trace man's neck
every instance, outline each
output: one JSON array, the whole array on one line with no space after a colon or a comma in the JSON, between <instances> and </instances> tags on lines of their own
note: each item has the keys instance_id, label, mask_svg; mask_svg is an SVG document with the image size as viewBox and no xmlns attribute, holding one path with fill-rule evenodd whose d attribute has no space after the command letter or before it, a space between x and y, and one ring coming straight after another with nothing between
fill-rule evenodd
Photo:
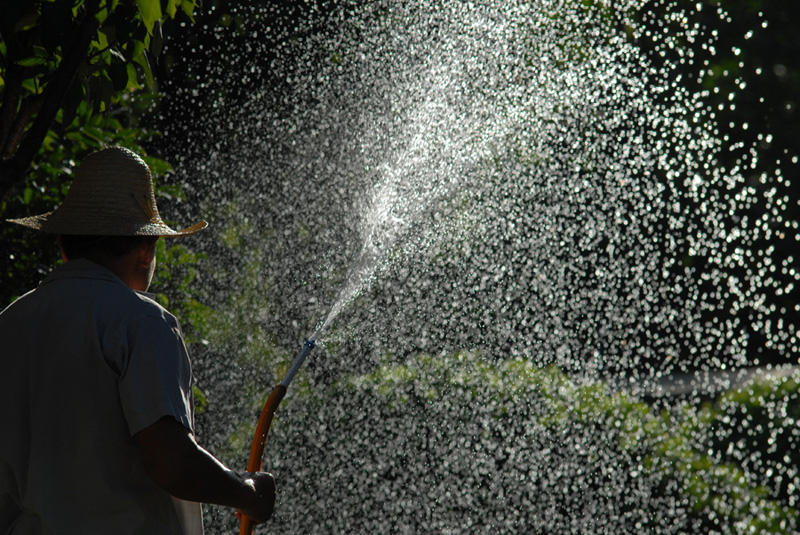
<instances>
[{"instance_id":1,"label":"man's neck","mask_svg":"<svg viewBox=\"0 0 800 535\"><path fill-rule=\"evenodd\" d=\"M132 253L119 257L115 257L105 254L93 254L81 257L104 267L113 273L129 287L134 290L141 291L147 291L149 284L146 273L142 273L142 269L138 268L134 254Z\"/></svg>"}]
</instances>

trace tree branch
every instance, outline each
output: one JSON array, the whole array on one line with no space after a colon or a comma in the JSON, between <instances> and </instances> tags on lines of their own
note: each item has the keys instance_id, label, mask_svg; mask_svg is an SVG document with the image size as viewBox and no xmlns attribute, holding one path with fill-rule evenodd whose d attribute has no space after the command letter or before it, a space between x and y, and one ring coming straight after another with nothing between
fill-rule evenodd
<instances>
[{"instance_id":1,"label":"tree branch","mask_svg":"<svg viewBox=\"0 0 800 535\"><path fill-rule=\"evenodd\" d=\"M0 148L5 147L13 124L18 113L23 93L23 83L28 69L14 62L10 58L20 56L21 51L30 49L35 43L35 37L32 31L31 32L13 33L9 36L0 35L6 44L6 55L0 54L4 73L4 81L2 105L0 109Z\"/></svg>"},{"instance_id":2,"label":"tree branch","mask_svg":"<svg viewBox=\"0 0 800 535\"><path fill-rule=\"evenodd\" d=\"M44 101L43 95L34 95L22 100L19 111L13 119L13 123L5 130L6 134L5 139L0 152L0 159L7 159L12 158L24 135L25 129L32 117L40 111Z\"/></svg>"},{"instance_id":3,"label":"tree branch","mask_svg":"<svg viewBox=\"0 0 800 535\"><path fill-rule=\"evenodd\" d=\"M97 2L93 2L86 7L75 38L62 60L54 77L45 88L41 107L33 123L19 144L14 156L0 162L0 201L12 186L23 179L24 175L40 148L61 106L66 93L75 76L79 66L87 56L92 40L97 34L99 23L94 14Z\"/></svg>"},{"instance_id":4,"label":"tree branch","mask_svg":"<svg viewBox=\"0 0 800 535\"><path fill-rule=\"evenodd\" d=\"M0 107L0 147L5 147L19 104L22 89L23 69L12 63L6 71L4 78L5 86L3 89L3 95L2 104Z\"/></svg>"}]
</instances>

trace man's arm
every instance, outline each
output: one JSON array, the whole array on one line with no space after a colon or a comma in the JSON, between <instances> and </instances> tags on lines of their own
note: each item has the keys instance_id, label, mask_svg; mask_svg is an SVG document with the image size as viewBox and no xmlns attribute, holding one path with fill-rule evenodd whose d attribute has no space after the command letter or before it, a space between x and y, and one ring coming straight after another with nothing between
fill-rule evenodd
<instances>
[{"instance_id":1,"label":"man's arm","mask_svg":"<svg viewBox=\"0 0 800 535\"><path fill-rule=\"evenodd\" d=\"M133 438L139 448L147 475L158 485L173 496L190 501L217 504L236 508L258 523L266 521L272 514L275 500L275 484L272 475L262 472L240 474L229 469L196 443L190 430L171 417L164 417L154 424L137 433Z\"/></svg>"}]
</instances>

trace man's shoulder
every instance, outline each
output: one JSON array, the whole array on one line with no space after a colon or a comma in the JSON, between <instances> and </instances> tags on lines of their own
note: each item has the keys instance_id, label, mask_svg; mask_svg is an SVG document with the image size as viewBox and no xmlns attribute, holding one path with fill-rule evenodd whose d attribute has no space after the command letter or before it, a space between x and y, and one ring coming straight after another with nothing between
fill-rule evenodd
<instances>
[{"instance_id":1,"label":"man's shoulder","mask_svg":"<svg viewBox=\"0 0 800 535\"><path fill-rule=\"evenodd\" d=\"M4 309L0 308L0 317L7 315L11 313L10 311L15 310L21 307L28 301L35 290L31 290L18 297L13 301L7 305Z\"/></svg>"},{"instance_id":2,"label":"man's shoulder","mask_svg":"<svg viewBox=\"0 0 800 535\"><path fill-rule=\"evenodd\" d=\"M173 314L157 301L156 295L148 292L132 291L132 293L135 297L138 306L143 313L149 316L163 318L171 322L176 321Z\"/></svg>"}]
</instances>

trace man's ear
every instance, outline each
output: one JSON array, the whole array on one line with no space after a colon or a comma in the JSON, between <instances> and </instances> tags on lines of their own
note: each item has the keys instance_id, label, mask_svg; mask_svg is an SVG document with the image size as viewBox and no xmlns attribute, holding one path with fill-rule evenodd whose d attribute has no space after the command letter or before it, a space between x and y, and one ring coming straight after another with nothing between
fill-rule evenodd
<instances>
[{"instance_id":1,"label":"man's ear","mask_svg":"<svg viewBox=\"0 0 800 535\"><path fill-rule=\"evenodd\" d=\"M152 239L143 240L140 247L137 250L137 261L143 266L148 266L154 257L156 244L159 238L154 236Z\"/></svg>"},{"instance_id":2,"label":"man's ear","mask_svg":"<svg viewBox=\"0 0 800 535\"><path fill-rule=\"evenodd\" d=\"M65 264L68 260L68 258L65 252L63 247L61 235L57 236L57 241L61 254L62 259Z\"/></svg>"}]
</instances>

